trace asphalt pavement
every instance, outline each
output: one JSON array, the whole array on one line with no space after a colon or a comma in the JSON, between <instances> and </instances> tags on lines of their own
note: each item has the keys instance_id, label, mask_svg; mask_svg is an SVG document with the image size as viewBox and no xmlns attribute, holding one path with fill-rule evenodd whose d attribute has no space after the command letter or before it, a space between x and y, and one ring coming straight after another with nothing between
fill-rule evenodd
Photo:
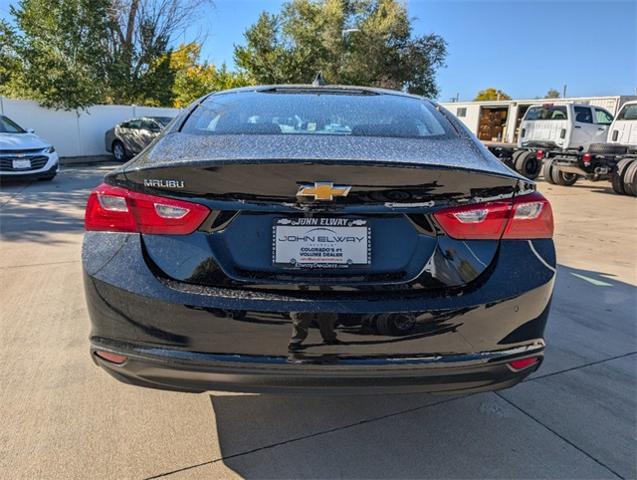
<instances>
[{"instance_id":1,"label":"asphalt pavement","mask_svg":"<svg viewBox=\"0 0 637 480\"><path fill-rule=\"evenodd\" d=\"M122 385L93 365L88 353L89 322L83 296L80 257L84 204L89 190L99 183L108 166L65 168L54 181L2 185L0 192L0 454L0 478L315 478L636 478L637 410L637 199L614 195L606 183L582 182L571 188L540 183L540 190L551 200L555 213L558 275L547 335L548 347L543 367L523 384L500 392L459 396L405 395L331 397L172 393Z\"/></svg>"}]
</instances>

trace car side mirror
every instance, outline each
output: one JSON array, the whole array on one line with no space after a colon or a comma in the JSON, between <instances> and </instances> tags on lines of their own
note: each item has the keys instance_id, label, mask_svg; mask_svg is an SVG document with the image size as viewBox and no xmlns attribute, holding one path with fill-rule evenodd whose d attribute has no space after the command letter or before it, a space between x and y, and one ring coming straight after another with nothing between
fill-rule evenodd
<instances>
[{"instance_id":1,"label":"car side mirror","mask_svg":"<svg viewBox=\"0 0 637 480\"><path fill-rule=\"evenodd\" d=\"M26 132L30 134L34 134L35 132L36 131L32 128L28 128L27 127Z\"/></svg>"}]
</instances>

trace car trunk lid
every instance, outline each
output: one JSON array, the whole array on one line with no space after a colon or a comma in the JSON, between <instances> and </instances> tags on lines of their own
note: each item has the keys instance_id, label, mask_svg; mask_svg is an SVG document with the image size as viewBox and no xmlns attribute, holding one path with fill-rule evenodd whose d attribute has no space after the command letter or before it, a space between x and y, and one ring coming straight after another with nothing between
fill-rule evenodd
<instances>
[{"instance_id":1,"label":"car trunk lid","mask_svg":"<svg viewBox=\"0 0 637 480\"><path fill-rule=\"evenodd\" d=\"M494 159L485 158L476 146L459 141L429 141L405 139L382 139L374 150L368 146L376 139L329 138L330 147L324 147L325 138L292 138L280 143L278 149L265 138L259 139L267 145L268 158L258 157L255 136L225 139L188 136L179 142L174 139L158 144L149 156L144 156L113 176L124 186L154 194L192 200L206 205L214 212L197 232L187 236L143 235L147 260L163 275L182 282L238 288L332 291L341 288L368 290L389 286L406 289L465 285L482 273L494 259L498 240L459 241L440 235L430 215L437 210L452 205L511 198L521 178ZM347 194L323 200L311 195L298 195L303 186L313 189L323 182L335 189L347 189ZM290 248L283 243L288 240L296 244ZM339 251L326 250L337 243ZM310 248L303 257L300 248ZM320 159L314 152L323 149ZM347 242L360 242L355 247Z\"/></svg>"}]
</instances>

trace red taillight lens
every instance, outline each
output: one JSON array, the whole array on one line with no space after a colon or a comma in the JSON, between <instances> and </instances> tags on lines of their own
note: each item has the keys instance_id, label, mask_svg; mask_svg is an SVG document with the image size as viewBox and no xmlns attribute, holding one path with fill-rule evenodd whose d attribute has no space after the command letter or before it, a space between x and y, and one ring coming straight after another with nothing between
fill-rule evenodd
<instances>
[{"instance_id":1,"label":"red taillight lens","mask_svg":"<svg viewBox=\"0 0 637 480\"><path fill-rule=\"evenodd\" d=\"M584 153L582 157L582 160L585 166L590 166L592 158L592 155L589 153Z\"/></svg>"},{"instance_id":2,"label":"red taillight lens","mask_svg":"<svg viewBox=\"0 0 637 480\"><path fill-rule=\"evenodd\" d=\"M181 235L191 233L201 225L210 212L208 208L199 204L136 192L106 184L102 184L90 193L85 214L85 230L128 232L136 232L148 234L168 234Z\"/></svg>"},{"instance_id":3,"label":"red taillight lens","mask_svg":"<svg viewBox=\"0 0 637 480\"><path fill-rule=\"evenodd\" d=\"M536 357L529 357L523 359L511 361L508 364L512 370L517 371L527 368L538 363L540 358Z\"/></svg>"},{"instance_id":4,"label":"red taillight lens","mask_svg":"<svg viewBox=\"0 0 637 480\"><path fill-rule=\"evenodd\" d=\"M548 200L542 196L538 191L530 194L517 197L514 198L511 218L505 230L503 237L505 239L531 239L552 238L554 229L552 210Z\"/></svg>"},{"instance_id":5,"label":"red taillight lens","mask_svg":"<svg viewBox=\"0 0 637 480\"><path fill-rule=\"evenodd\" d=\"M540 193L534 193L517 197L511 202L491 202L454 207L435 212L434 216L447 235L455 239L492 240L503 238L508 239L526 239L551 238L553 233L553 218L550 204Z\"/></svg>"},{"instance_id":6,"label":"red taillight lens","mask_svg":"<svg viewBox=\"0 0 637 480\"><path fill-rule=\"evenodd\" d=\"M499 239L502 234L510 216L511 204L503 202L488 202L490 203L475 204L457 207L453 207L435 212L434 216L442 228L450 237L458 239Z\"/></svg>"},{"instance_id":7,"label":"red taillight lens","mask_svg":"<svg viewBox=\"0 0 637 480\"><path fill-rule=\"evenodd\" d=\"M538 160L542 160L544 156L544 151L542 150L537 150L536 153L536 159Z\"/></svg>"}]
</instances>

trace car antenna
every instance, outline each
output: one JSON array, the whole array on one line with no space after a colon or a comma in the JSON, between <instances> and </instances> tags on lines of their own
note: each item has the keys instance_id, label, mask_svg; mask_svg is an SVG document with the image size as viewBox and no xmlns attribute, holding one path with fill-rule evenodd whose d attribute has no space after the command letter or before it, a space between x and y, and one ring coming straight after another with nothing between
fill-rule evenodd
<instances>
[{"instance_id":1,"label":"car antenna","mask_svg":"<svg viewBox=\"0 0 637 480\"><path fill-rule=\"evenodd\" d=\"M312 83L313 88L314 87L323 86L327 85L327 82L325 80L321 71L319 71L316 75Z\"/></svg>"}]
</instances>

